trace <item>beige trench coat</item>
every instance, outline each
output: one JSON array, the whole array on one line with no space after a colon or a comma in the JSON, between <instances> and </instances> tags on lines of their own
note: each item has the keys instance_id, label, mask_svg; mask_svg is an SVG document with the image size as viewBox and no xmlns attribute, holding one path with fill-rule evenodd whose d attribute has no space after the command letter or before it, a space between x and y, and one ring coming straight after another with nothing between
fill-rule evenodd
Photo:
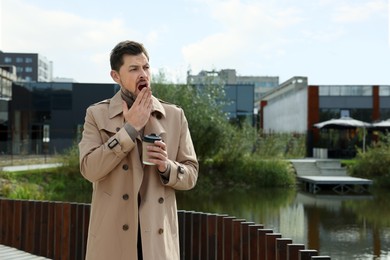
<instances>
[{"instance_id":1,"label":"beige trench coat","mask_svg":"<svg viewBox=\"0 0 390 260\"><path fill-rule=\"evenodd\" d=\"M86 256L86 260L132 260L137 259L137 240L138 214L140 219L144 260L179 259L179 238L175 190L189 190L195 186L198 175L198 163L185 116L183 110L175 105L164 103L153 97L153 113L144 129L144 135L154 133L161 136L167 146L168 157L171 169L168 181L163 180L158 173L155 166L145 166L141 163L140 154L141 140L139 136L134 143L123 127L124 121L120 91L112 99L106 100L93 105L87 109L82 139L79 144L80 158L80 169L83 176L93 184L90 221ZM138 192L141 197L141 203L139 209L137 201Z\"/></svg>"}]
</instances>

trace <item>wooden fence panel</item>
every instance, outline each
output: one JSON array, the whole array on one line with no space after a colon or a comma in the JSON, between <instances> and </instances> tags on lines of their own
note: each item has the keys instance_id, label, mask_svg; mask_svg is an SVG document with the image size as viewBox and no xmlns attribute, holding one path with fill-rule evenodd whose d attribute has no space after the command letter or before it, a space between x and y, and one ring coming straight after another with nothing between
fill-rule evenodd
<instances>
[{"instance_id":1,"label":"wooden fence panel","mask_svg":"<svg viewBox=\"0 0 390 260\"><path fill-rule=\"evenodd\" d=\"M208 260L216 260L217 258L217 215L213 214L209 214L207 219L208 225L207 235L208 239Z\"/></svg>"},{"instance_id":2,"label":"wooden fence panel","mask_svg":"<svg viewBox=\"0 0 390 260\"><path fill-rule=\"evenodd\" d=\"M208 238L209 240L208 233L208 214L206 213L204 213L200 215L201 224L200 229L200 256L199 260L200 259L208 260L209 255L208 248Z\"/></svg>"},{"instance_id":3,"label":"wooden fence panel","mask_svg":"<svg viewBox=\"0 0 390 260\"><path fill-rule=\"evenodd\" d=\"M49 258L53 259L54 258L55 244L55 205L57 204L53 203L48 203L48 211L47 215L48 219L47 221L48 221L47 227L48 225L47 234L47 246L46 250L47 250L46 256Z\"/></svg>"},{"instance_id":4,"label":"wooden fence panel","mask_svg":"<svg viewBox=\"0 0 390 260\"><path fill-rule=\"evenodd\" d=\"M46 201L42 201L44 202L41 202L41 215L40 222L41 220L40 227L40 232L41 236L39 238L40 244L39 248L38 255L46 255L47 251L48 243L48 219L49 205L50 203Z\"/></svg>"},{"instance_id":5,"label":"wooden fence panel","mask_svg":"<svg viewBox=\"0 0 390 260\"><path fill-rule=\"evenodd\" d=\"M223 259L226 260L233 260L233 251L232 249L233 245L233 241L232 237L233 233L233 220L236 218L234 217L224 217L223 220L224 243Z\"/></svg>"},{"instance_id":6,"label":"wooden fence panel","mask_svg":"<svg viewBox=\"0 0 390 260\"><path fill-rule=\"evenodd\" d=\"M201 260L200 250L201 240L201 213L197 212L196 212L194 213L193 214L193 241L192 248L193 246L192 253L192 259L195 260Z\"/></svg>"},{"instance_id":7,"label":"wooden fence panel","mask_svg":"<svg viewBox=\"0 0 390 260\"><path fill-rule=\"evenodd\" d=\"M241 250L242 241L241 237L242 229L242 223L246 220L240 219L234 219L233 221L232 234L233 244L232 248L233 252L233 260L240 260L242 255L240 254L242 253Z\"/></svg>"},{"instance_id":8,"label":"wooden fence panel","mask_svg":"<svg viewBox=\"0 0 390 260\"><path fill-rule=\"evenodd\" d=\"M193 223L192 225L193 219L193 212L185 212L185 221L186 219L185 228L185 233L186 231L185 238L186 236L185 244L184 249L185 247L185 254L184 259L193 259L192 249L193 237Z\"/></svg>"},{"instance_id":9,"label":"wooden fence panel","mask_svg":"<svg viewBox=\"0 0 390 260\"><path fill-rule=\"evenodd\" d=\"M269 233L273 233L273 230L271 229L260 229L257 231L258 237L258 250L259 254L258 255L258 259L261 260L266 259L266 234Z\"/></svg>"},{"instance_id":10,"label":"wooden fence panel","mask_svg":"<svg viewBox=\"0 0 390 260\"><path fill-rule=\"evenodd\" d=\"M21 246L21 242L22 222L22 201L18 200L15 200L14 203L14 215L12 233L13 231L13 238L11 243L11 247L18 248L22 247Z\"/></svg>"},{"instance_id":11,"label":"wooden fence panel","mask_svg":"<svg viewBox=\"0 0 390 260\"><path fill-rule=\"evenodd\" d=\"M278 233L267 233L266 236L266 252L267 260L276 260L276 239L282 237L282 235Z\"/></svg>"},{"instance_id":12,"label":"wooden fence panel","mask_svg":"<svg viewBox=\"0 0 390 260\"><path fill-rule=\"evenodd\" d=\"M304 248L306 247L302 244L289 244L288 247L288 259L291 260L300 260L300 256L299 254L300 250L306 249Z\"/></svg>"},{"instance_id":13,"label":"wooden fence panel","mask_svg":"<svg viewBox=\"0 0 390 260\"><path fill-rule=\"evenodd\" d=\"M249 258L250 252L250 226L256 224L253 222L243 222L241 226L241 237L242 243L241 248L242 254L241 252L242 258L243 259L251 259Z\"/></svg>"},{"instance_id":14,"label":"wooden fence panel","mask_svg":"<svg viewBox=\"0 0 390 260\"><path fill-rule=\"evenodd\" d=\"M54 257L56 259L61 259L61 256L62 242L63 244L61 232L63 223L63 214L62 216L63 204L61 203L55 203L54 212L54 240L55 238Z\"/></svg>"},{"instance_id":15,"label":"wooden fence panel","mask_svg":"<svg viewBox=\"0 0 390 260\"><path fill-rule=\"evenodd\" d=\"M84 204L83 211L84 217L84 221L83 228L84 226L83 233L83 246L84 250L82 252L82 260L85 259L85 255L87 246L88 233L89 227L90 209L90 205L88 204Z\"/></svg>"},{"instance_id":16,"label":"wooden fence panel","mask_svg":"<svg viewBox=\"0 0 390 260\"><path fill-rule=\"evenodd\" d=\"M303 249L305 250L300 250L299 254L300 256L300 260L311 260L312 258L312 256L317 256L318 254L319 253L315 250Z\"/></svg>"},{"instance_id":17,"label":"wooden fence panel","mask_svg":"<svg viewBox=\"0 0 390 260\"><path fill-rule=\"evenodd\" d=\"M178 217L179 233L179 237L180 255L180 259L184 259L185 253L185 242L184 242L186 237L185 230L185 211L183 210L178 210Z\"/></svg>"},{"instance_id":18,"label":"wooden fence panel","mask_svg":"<svg viewBox=\"0 0 390 260\"><path fill-rule=\"evenodd\" d=\"M250 254L248 259L255 260L259 260L259 251L258 234L258 230L264 228L264 225L256 224L254 225L250 225L249 227L249 231L250 249Z\"/></svg>"},{"instance_id":19,"label":"wooden fence panel","mask_svg":"<svg viewBox=\"0 0 390 260\"><path fill-rule=\"evenodd\" d=\"M264 229L264 225L260 225L230 216L189 211L178 211L180 254L181 259L212 260L243 260L247 259L256 260L270 259L283 260L330 259L330 256L318 256L317 250L305 250L305 246L301 244L292 244L292 239L283 239L280 234L275 233L270 229ZM18 200L0 199L0 244L11 246L24 251L52 259L71 260L85 260L89 225L90 209L90 204Z\"/></svg>"},{"instance_id":20,"label":"wooden fence panel","mask_svg":"<svg viewBox=\"0 0 390 260\"><path fill-rule=\"evenodd\" d=\"M32 253L36 255L40 255L41 239L40 240L42 233L41 227L42 209L42 201L37 201L33 204L35 204L34 209L34 220L33 218L34 223L35 231L33 235L34 240L34 244Z\"/></svg>"},{"instance_id":21,"label":"wooden fence panel","mask_svg":"<svg viewBox=\"0 0 390 260\"><path fill-rule=\"evenodd\" d=\"M38 211L37 207L38 201L32 201L29 203L27 203L28 207L29 214L27 217L27 224L29 228L27 229L29 230L28 235L27 252L34 254L36 254L35 251L36 245L37 243L35 235L38 231L37 222L39 222L35 220L40 216L36 216L38 215Z\"/></svg>"},{"instance_id":22,"label":"wooden fence panel","mask_svg":"<svg viewBox=\"0 0 390 260\"><path fill-rule=\"evenodd\" d=\"M277 239L276 240L276 259L279 260L288 260L287 255L287 246L288 244L292 244L292 239L286 238L279 238Z\"/></svg>"}]
</instances>

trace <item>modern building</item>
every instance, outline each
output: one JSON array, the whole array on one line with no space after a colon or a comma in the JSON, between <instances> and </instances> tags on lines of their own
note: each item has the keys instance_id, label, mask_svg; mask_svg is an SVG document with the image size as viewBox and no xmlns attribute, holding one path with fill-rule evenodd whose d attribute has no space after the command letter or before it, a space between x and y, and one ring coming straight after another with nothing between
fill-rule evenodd
<instances>
[{"instance_id":1,"label":"modern building","mask_svg":"<svg viewBox=\"0 0 390 260\"><path fill-rule=\"evenodd\" d=\"M232 69L225 69L220 71L207 71L203 70L196 75L191 75L189 70L187 74L187 84L193 85L198 87L210 85L219 85L224 86L226 97L228 104L224 110L232 120L235 119L241 120L244 118L251 120L255 125L257 113L259 109L260 100L263 95L269 91L278 87L279 85L279 77L263 76L237 76L236 70Z\"/></svg>"},{"instance_id":2,"label":"modern building","mask_svg":"<svg viewBox=\"0 0 390 260\"><path fill-rule=\"evenodd\" d=\"M52 62L45 57L39 54L35 53L24 53L2 52L0 50L0 66L16 66L16 71L17 77L24 81L47 82L51 82L53 77L53 66Z\"/></svg>"},{"instance_id":3,"label":"modern building","mask_svg":"<svg viewBox=\"0 0 390 260\"><path fill-rule=\"evenodd\" d=\"M319 146L332 150L335 147L323 141L320 135L320 130L313 127L314 124L343 116L348 116L366 122L370 123L390 118L390 85L309 85L306 77L293 77L262 97L260 104L260 127L267 133L288 133L307 134L307 139L308 155L312 155L312 148ZM339 150L348 149L352 148L342 147L341 146ZM356 132L351 134L353 138L356 138ZM332 157L331 151L330 152L329 156Z\"/></svg>"},{"instance_id":4,"label":"modern building","mask_svg":"<svg viewBox=\"0 0 390 260\"><path fill-rule=\"evenodd\" d=\"M190 72L187 73L187 84L197 85L200 84L228 84L232 85L237 84L243 85L252 84L254 85L255 95L255 103L259 101L262 95L273 89L277 88L279 85L279 77L275 76L238 76L235 69L224 69L219 71L211 70L213 71L207 71L203 70L197 75L190 75Z\"/></svg>"},{"instance_id":5,"label":"modern building","mask_svg":"<svg viewBox=\"0 0 390 260\"><path fill-rule=\"evenodd\" d=\"M6 101L7 112L4 119L0 124L0 153L5 154L21 155L28 154L52 154L59 153L70 147L77 141L81 134L86 109L89 105L112 96L119 90L118 84L74 83L48 82L24 82L18 83L14 82L12 85L12 99Z\"/></svg>"},{"instance_id":6,"label":"modern building","mask_svg":"<svg viewBox=\"0 0 390 260\"><path fill-rule=\"evenodd\" d=\"M13 66L0 66L0 143L7 142L7 131L9 108L8 104L12 98L12 83L17 80L16 72L16 68Z\"/></svg>"}]
</instances>

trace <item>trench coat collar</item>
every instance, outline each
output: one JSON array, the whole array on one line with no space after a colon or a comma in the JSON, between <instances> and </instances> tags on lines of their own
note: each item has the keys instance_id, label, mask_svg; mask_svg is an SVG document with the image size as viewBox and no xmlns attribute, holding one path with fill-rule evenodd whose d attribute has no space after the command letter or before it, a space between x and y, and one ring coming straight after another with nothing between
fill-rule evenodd
<instances>
[{"instance_id":1,"label":"trench coat collar","mask_svg":"<svg viewBox=\"0 0 390 260\"><path fill-rule=\"evenodd\" d=\"M155 134L160 136L166 133L165 128L161 123L161 119L166 117L166 111L161 103L156 97L152 96L152 110L150 118L144 128L143 135ZM121 95L119 90L110 101L108 115L111 120L120 115L123 119L122 103L122 99ZM140 136L136 137L140 139Z\"/></svg>"},{"instance_id":2,"label":"trench coat collar","mask_svg":"<svg viewBox=\"0 0 390 260\"><path fill-rule=\"evenodd\" d=\"M118 115L122 113L122 100L120 91L118 91L112 98L110 102L109 109L109 118L111 119ZM156 97L152 96L152 115L159 117L158 114L161 116L165 117L166 113L164 108L160 102Z\"/></svg>"}]
</instances>

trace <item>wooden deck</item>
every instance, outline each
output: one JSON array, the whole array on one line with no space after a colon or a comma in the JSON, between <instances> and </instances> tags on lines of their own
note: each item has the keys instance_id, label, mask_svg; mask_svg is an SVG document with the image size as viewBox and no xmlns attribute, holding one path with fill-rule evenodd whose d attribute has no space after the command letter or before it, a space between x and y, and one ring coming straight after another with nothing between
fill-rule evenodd
<instances>
[{"instance_id":1,"label":"wooden deck","mask_svg":"<svg viewBox=\"0 0 390 260\"><path fill-rule=\"evenodd\" d=\"M302 183L304 190L315 194L323 190L331 190L339 194L344 194L352 192L359 193L363 193L368 191L368 187L372 184L372 180L347 176L297 176L298 180Z\"/></svg>"},{"instance_id":2,"label":"wooden deck","mask_svg":"<svg viewBox=\"0 0 390 260\"><path fill-rule=\"evenodd\" d=\"M19 250L18 249L6 246L0 244L0 259L3 260L48 260L49 258L42 257L40 256L36 256L32 254Z\"/></svg>"}]
</instances>

